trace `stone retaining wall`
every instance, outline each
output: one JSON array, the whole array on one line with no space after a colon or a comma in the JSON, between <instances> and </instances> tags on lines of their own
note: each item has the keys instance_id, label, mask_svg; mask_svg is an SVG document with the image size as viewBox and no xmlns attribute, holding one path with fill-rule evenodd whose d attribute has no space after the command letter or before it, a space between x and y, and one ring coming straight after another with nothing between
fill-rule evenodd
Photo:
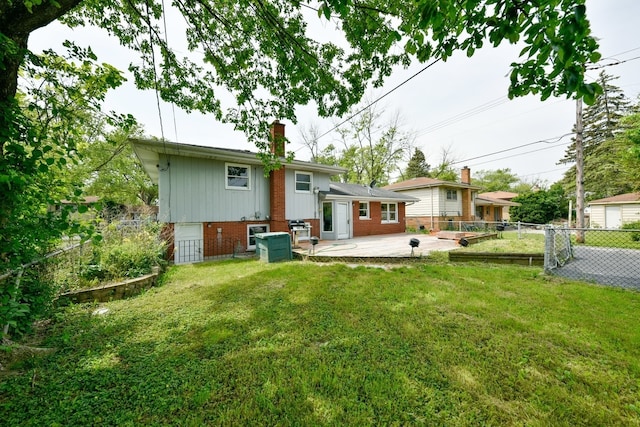
<instances>
[{"instance_id":1,"label":"stone retaining wall","mask_svg":"<svg viewBox=\"0 0 640 427\"><path fill-rule=\"evenodd\" d=\"M117 283L104 285L92 288L67 292L60 295L57 300L58 305L66 305L70 303L105 302L122 299L140 294L144 290L156 285L159 273L154 273Z\"/></svg>"}]
</instances>

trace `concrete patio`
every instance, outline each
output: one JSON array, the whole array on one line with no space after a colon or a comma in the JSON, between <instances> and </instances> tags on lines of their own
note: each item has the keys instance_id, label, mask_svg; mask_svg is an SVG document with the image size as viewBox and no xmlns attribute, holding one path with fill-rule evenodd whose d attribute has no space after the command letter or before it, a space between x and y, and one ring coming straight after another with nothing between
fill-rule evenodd
<instances>
[{"instance_id":1,"label":"concrete patio","mask_svg":"<svg viewBox=\"0 0 640 427\"><path fill-rule=\"evenodd\" d=\"M455 240L439 239L437 237L418 233L401 233L396 234L368 236L342 240L321 240L316 246L314 250L308 241L299 242L299 246L292 250L302 255L312 255L326 257L349 257L402 258L411 256L411 247L409 243L411 238L417 238L421 243L414 250L414 257L425 256L432 251L448 251L459 247Z\"/></svg>"}]
</instances>

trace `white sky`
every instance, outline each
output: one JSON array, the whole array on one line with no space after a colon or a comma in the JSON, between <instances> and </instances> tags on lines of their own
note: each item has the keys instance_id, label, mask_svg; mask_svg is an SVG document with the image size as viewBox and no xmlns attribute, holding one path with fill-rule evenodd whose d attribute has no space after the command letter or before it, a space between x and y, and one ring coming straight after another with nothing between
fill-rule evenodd
<instances>
[{"instance_id":1,"label":"white sky","mask_svg":"<svg viewBox=\"0 0 640 427\"><path fill-rule=\"evenodd\" d=\"M488 45L470 58L460 52L446 62L436 64L382 100L379 106L390 113L399 113L403 119L403 130L415 132L417 145L426 154L428 163L434 165L439 161L442 148L450 149L454 159L461 162L456 167L467 165L474 171L507 168L527 181L540 180L550 183L557 181L569 166L557 165L572 137L568 135L558 141L558 137L571 132L575 119L575 100L551 98L543 102L533 96L507 101L509 64L517 59L518 49L508 44L494 50ZM640 0L587 0L587 14L591 22L593 34L599 38L601 56L629 62L605 68L608 73L620 78L614 82L630 98L635 100L640 92L640 59L632 59L640 56ZM216 122L215 118L197 113L188 114L163 102L161 108L165 139L199 145L255 150L246 140L243 133L234 131L232 126ZM70 39L81 45L90 45L101 60L124 70L136 58L98 30L90 28L71 30L55 23L34 33L30 39L30 48L35 51L47 48L59 49L63 40ZM104 109L133 114L144 127L148 135L161 137L159 114L154 91L136 91L131 81L109 95ZM288 151L295 151L297 159L305 160L309 158L308 150L301 145L300 128L315 124L323 134L343 119L320 119L311 107L300 107L297 126L286 122L286 134L291 142ZM367 95L372 99L379 97L422 69L426 64L416 63L407 70L399 69L388 80L385 86ZM328 134L319 141L322 147L334 142L338 134ZM474 160L467 160L526 144L530 146ZM593 78L598 77L598 70L588 73ZM553 142L531 144L542 139ZM605 63L616 62L609 58Z\"/></svg>"}]
</instances>

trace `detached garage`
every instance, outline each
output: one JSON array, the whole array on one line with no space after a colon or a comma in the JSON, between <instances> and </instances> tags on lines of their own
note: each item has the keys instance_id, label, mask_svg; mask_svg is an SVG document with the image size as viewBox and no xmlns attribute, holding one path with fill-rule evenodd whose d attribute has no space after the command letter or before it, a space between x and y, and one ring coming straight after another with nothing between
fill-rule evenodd
<instances>
[{"instance_id":1,"label":"detached garage","mask_svg":"<svg viewBox=\"0 0 640 427\"><path fill-rule=\"evenodd\" d=\"M629 193L601 199L590 201L588 205L590 208L590 228L599 228L616 229L620 228L623 224L640 221L640 192L638 193Z\"/></svg>"}]
</instances>

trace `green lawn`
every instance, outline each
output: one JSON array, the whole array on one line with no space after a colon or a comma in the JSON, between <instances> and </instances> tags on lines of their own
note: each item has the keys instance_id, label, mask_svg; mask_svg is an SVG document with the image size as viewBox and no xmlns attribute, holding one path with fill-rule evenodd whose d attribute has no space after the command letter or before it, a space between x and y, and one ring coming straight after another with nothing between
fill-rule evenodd
<instances>
[{"instance_id":1,"label":"green lawn","mask_svg":"<svg viewBox=\"0 0 640 427\"><path fill-rule=\"evenodd\" d=\"M380 424L411 425L640 425L640 293L583 284L540 275L540 268L430 264L388 270L295 262L276 264L236 260L171 268L164 285L136 298L100 305L110 310L106 315L91 315L98 306L74 306L60 313L42 333L45 338L41 345L58 348L54 354L27 359L10 367L16 372L0 371L0 425L98 425L357 425Z\"/></svg>"}]
</instances>

